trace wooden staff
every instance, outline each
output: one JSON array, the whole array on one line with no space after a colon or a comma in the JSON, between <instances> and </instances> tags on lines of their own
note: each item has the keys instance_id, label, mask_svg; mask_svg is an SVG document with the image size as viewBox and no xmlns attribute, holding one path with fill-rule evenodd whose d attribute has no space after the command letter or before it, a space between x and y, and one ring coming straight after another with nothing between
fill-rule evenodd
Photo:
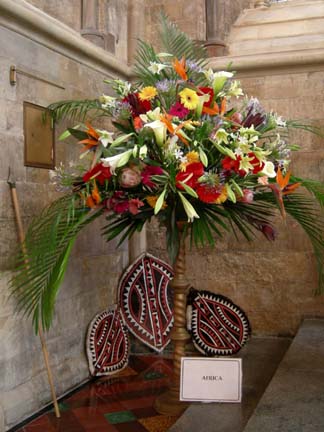
<instances>
[{"instance_id":1,"label":"wooden staff","mask_svg":"<svg viewBox=\"0 0 324 432\"><path fill-rule=\"evenodd\" d=\"M52 374L49 361L49 356L44 335L43 330L40 323L38 325L38 331L41 343L45 365L47 371L48 379L49 384L56 417L60 419L60 412L56 396L53 380ZM11 194L14 210L15 215L18 228L18 234L21 245L24 253L24 242L25 236L21 217L20 210L16 188L15 182L11 180L10 167L9 170L9 174L7 182L10 187Z\"/></svg>"}]
</instances>

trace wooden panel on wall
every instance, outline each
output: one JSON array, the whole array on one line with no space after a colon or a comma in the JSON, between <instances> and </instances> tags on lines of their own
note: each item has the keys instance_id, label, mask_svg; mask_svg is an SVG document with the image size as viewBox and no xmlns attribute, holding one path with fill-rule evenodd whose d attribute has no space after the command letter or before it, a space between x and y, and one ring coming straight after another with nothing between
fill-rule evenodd
<instances>
[{"instance_id":1,"label":"wooden panel on wall","mask_svg":"<svg viewBox=\"0 0 324 432\"><path fill-rule=\"evenodd\" d=\"M24 127L25 147L24 151L25 161L25 166L29 166L42 168L53 169L55 165L54 130L51 119L48 115L44 116L46 108L28 102L24 102Z\"/></svg>"}]
</instances>

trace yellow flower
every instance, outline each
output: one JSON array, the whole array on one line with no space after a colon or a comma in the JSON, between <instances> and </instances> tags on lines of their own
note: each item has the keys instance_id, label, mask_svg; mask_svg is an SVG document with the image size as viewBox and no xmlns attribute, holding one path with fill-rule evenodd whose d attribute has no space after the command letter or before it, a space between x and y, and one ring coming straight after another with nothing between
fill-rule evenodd
<instances>
[{"instance_id":1,"label":"yellow flower","mask_svg":"<svg viewBox=\"0 0 324 432\"><path fill-rule=\"evenodd\" d=\"M220 195L215 201L215 204L221 204L227 200L227 191L225 187L223 187Z\"/></svg>"},{"instance_id":2,"label":"yellow flower","mask_svg":"<svg viewBox=\"0 0 324 432\"><path fill-rule=\"evenodd\" d=\"M144 87L139 94L139 97L142 101L146 100L150 100L152 99L158 94L156 88L152 86L146 86L148 87Z\"/></svg>"},{"instance_id":3,"label":"yellow flower","mask_svg":"<svg viewBox=\"0 0 324 432\"><path fill-rule=\"evenodd\" d=\"M191 163L198 162L200 161L199 154L195 151L191 151L186 154L185 159L180 165L181 172L186 170L186 166Z\"/></svg>"},{"instance_id":4,"label":"yellow flower","mask_svg":"<svg viewBox=\"0 0 324 432\"><path fill-rule=\"evenodd\" d=\"M156 203L158 199L158 196L152 195L153 196L148 196L145 198L148 204L153 208L155 208ZM162 209L165 209L167 206L166 202L164 200L162 207Z\"/></svg>"},{"instance_id":5,"label":"yellow flower","mask_svg":"<svg viewBox=\"0 0 324 432\"><path fill-rule=\"evenodd\" d=\"M188 163L199 162L199 156L198 152L194 151L191 151L186 154L186 155Z\"/></svg>"},{"instance_id":6,"label":"yellow flower","mask_svg":"<svg viewBox=\"0 0 324 432\"><path fill-rule=\"evenodd\" d=\"M194 110L197 106L199 102L199 98L196 92L190 89L186 88L179 93L181 99L181 103L185 106L184 107L190 110Z\"/></svg>"}]
</instances>

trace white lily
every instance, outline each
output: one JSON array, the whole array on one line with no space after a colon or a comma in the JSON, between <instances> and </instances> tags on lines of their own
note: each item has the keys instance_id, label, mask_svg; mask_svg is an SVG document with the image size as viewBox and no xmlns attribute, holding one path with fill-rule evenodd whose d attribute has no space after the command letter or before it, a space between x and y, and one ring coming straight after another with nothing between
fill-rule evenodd
<instances>
[{"instance_id":1,"label":"white lily","mask_svg":"<svg viewBox=\"0 0 324 432\"><path fill-rule=\"evenodd\" d=\"M200 218L192 204L189 202L181 192L178 192L179 195L182 202L183 206L188 218L188 222L193 222L194 218Z\"/></svg>"},{"instance_id":2,"label":"white lily","mask_svg":"<svg viewBox=\"0 0 324 432\"><path fill-rule=\"evenodd\" d=\"M156 140L157 144L161 146L163 145L166 139L166 133L167 129L165 124L161 121L159 120L155 120L155 121L145 124L144 128L145 127L149 127L153 130Z\"/></svg>"},{"instance_id":3,"label":"white lily","mask_svg":"<svg viewBox=\"0 0 324 432\"><path fill-rule=\"evenodd\" d=\"M113 137L114 133L113 132L109 132L105 130L97 130L97 131L99 134L100 135L99 140L105 148L109 145L108 144L113 142Z\"/></svg>"},{"instance_id":4,"label":"white lily","mask_svg":"<svg viewBox=\"0 0 324 432\"><path fill-rule=\"evenodd\" d=\"M272 178L276 177L276 173L274 165L271 161L266 161L262 171L261 170L261 174L270 178Z\"/></svg>"},{"instance_id":5,"label":"white lily","mask_svg":"<svg viewBox=\"0 0 324 432\"><path fill-rule=\"evenodd\" d=\"M139 116L143 122L144 123L151 121L159 120L161 115L161 111L160 107L158 107L153 110L148 111L146 114L140 114L140 116Z\"/></svg>"},{"instance_id":6,"label":"white lily","mask_svg":"<svg viewBox=\"0 0 324 432\"><path fill-rule=\"evenodd\" d=\"M196 113L199 118L201 116L204 103L209 101L211 96L209 95L211 94L206 94L202 95L198 95L199 100L198 104L196 108Z\"/></svg>"},{"instance_id":7,"label":"white lily","mask_svg":"<svg viewBox=\"0 0 324 432\"><path fill-rule=\"evenodd\" d=\"M148 70L154 74L160 74L161 71L168 67L168 66L162 63L152 62L150 62L150 67L149 65Z\"/></svg>"},{"instance_id":8,"label":"white lily","mask_svg":"<svg viewBox=\"0 0 324 432\"><path fill-rule=\"evenodd\" d=\"M219 71L221 72L217 72L214 74L214 78L212 84L213 89L215 94L217 95L223 88L226 82L229 78L233 77L233 73L225 71Z\"/></svg>"},{"instance_id":9,"label":"white lily","mask_svg":"<svg viewBox=\"0 0 324 432\"><path fill-rule=\"evenodd\" d=\"M131 149L117 155L105 158L102 158L101 161L105 167L109 167L112 174L115 175L116 173L115 174L116 169L120 167L125 165L129 160L133 152L133 150Z\"/></svg>"}]
</instances>

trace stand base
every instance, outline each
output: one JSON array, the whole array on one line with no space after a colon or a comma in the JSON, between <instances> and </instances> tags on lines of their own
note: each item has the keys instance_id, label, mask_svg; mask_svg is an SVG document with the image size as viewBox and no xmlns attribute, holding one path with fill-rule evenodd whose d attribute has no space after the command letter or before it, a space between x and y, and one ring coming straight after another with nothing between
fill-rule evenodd
<instances>
[{"instance_id":1,"label":"stand base","mask_svg":"<svg viewBox=\"0 0 324 432\"><path fill-rule=\"evenodd\" d=\"M188 408L190 404L180 401L178 395L171 390L169 390L157 397L154 403L154 407L157 412L162 415L175 416L179 416Z\"/></svg>"}]
</instances>

